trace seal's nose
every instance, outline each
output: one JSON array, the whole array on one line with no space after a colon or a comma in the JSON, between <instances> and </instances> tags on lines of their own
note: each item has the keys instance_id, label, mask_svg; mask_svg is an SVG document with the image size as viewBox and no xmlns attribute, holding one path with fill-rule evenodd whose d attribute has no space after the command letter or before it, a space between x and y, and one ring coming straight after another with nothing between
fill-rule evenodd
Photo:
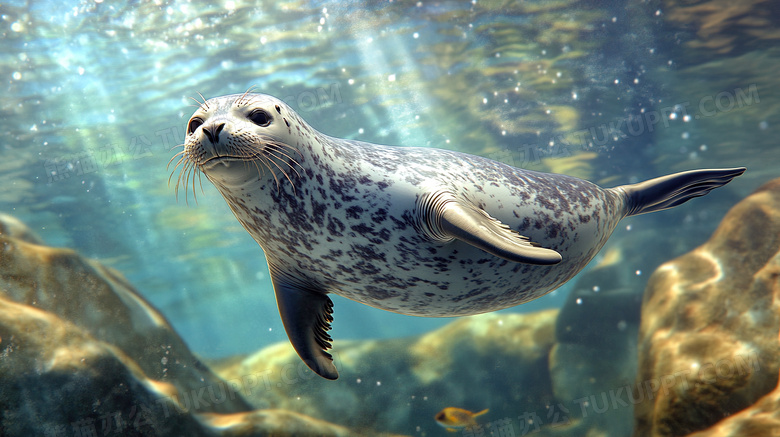
<instances>
[{"instance_id":1,"label":"seal's nose","mask_svg":"<svg viewBox=\"0 0 780 437\"><path fill-rule=\"evenodd\" d=\"M211 143L216 145L219 141L219 134L223 129L226 123L220 123L218 124L212 124L211 126L205 127L203 129L204 134L207 136Z\"/></svg>"}]
</instances>

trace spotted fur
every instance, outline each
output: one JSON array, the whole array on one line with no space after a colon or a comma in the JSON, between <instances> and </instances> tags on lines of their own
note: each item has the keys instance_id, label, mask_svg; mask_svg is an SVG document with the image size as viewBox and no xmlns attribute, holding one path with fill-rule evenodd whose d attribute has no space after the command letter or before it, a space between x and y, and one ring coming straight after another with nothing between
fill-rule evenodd
<instances>
[{"instance_id":1,"label":"spotted fur","mask_svg":"<svg viewBox=\"0 0 780 437\"><path fill-rule=\"evenodd\" d=\"M336 294L381 309L411 315L434 317L471 315L511 307L539 297L559 287L581 270L596 254L626 213L626 194L619 189L605 189L573 177L522 170L481 157L439 149L384 146L330 137L313 129L283 102L267 95L226 96L210 100L195 114L203 119L203 126L188 134L186 144L196 164L216 186L239 221L263 249L273 271L314 291ZM440 238L421 228L420 201L435 191L448 191L462 201L470 202L539 245L562 254L563 261L555 265L541 266L509 262L460 241ZM270 166L238 160L208 160L216 155L233 157L246 142L259 154L271 143L288 145L286 157L277 154ZM244 118L251 108L263 108L273 120L268 127L256 127ZM210 145L202 131L217 123L224 123L219 145Z\"/></svg>"}]
</instances>

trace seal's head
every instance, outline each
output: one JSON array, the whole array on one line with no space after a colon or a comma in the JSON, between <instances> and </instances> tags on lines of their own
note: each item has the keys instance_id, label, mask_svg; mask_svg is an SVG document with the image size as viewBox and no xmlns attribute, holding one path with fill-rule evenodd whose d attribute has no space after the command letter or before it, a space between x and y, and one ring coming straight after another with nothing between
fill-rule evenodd
<instances>
[{"instance_id":1,"label":"seal's head","mask_svg":"<svg viewBox=\"0 0 780 437\"><path fill-rule=\"evenodd\" d=\"M185 191L191 178L195 196L195 180L194 173L200 171L219 188L231 188L258 181L279 184L284 178L292 183L291 176L296 176L296 156L300 153L284 139L289 136L289 121L281 115L290 110L284 102L271 96L246 93L215 98L198 102L198 108L188 121L183 149L170 160L180 157L171 175L181 166L176 188L178 195L178 186L184 176Z\"/></svg>"}]
</instances>

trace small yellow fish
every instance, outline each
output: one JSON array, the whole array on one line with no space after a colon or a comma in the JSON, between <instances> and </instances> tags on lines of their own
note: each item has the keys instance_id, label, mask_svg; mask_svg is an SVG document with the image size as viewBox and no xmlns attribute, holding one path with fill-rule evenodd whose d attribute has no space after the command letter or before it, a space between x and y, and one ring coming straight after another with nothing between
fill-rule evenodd
<instances>
[{"instance_id":1,"label":"small yellow fish","mask_svg":"<svg viewBox=\"0 0 780 437\"><path fill-rule=\"evenodd\" d=\"M464 409L453 407L446 407L435 416L435 421L448 430L448 431L452 432L469 427L475 426L476 422L475 417L482 415L490 411L487 409L474 413Z\"/></svg>"}]
</instances>

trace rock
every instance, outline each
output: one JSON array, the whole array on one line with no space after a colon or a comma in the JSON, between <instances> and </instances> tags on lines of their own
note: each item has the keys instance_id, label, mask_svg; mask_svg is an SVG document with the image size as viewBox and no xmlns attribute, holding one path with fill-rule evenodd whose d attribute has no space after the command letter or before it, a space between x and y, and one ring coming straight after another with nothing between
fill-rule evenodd
<instances>
[{"instance_id":1,"label":"rock","mask_svg":"<svg viewBox=\"0 0 780 437\"><path fill-rule=\"evenodd\" d=\"M255 411L230 415L211 413L205 413L200 416L207 426L214 430L218 430L220 435L224 437L261 436L320 437L364 437L368 435L378 437L406 437L401 435L376 432L371 429L356 431L328 422L316 419L297 413L285 410L255 410Z\"/></svg>"},{"instance_id":2,"label":"rock","mask_svg":"<svg viewBox=\"0 0 780 437\"><path fill-rule=\"evenodd\" d=\"M157 402L176 391L170 384L148 379L134 362L118 348L95 339L74 325L50 313L0 297L0 332L2 352L0 359L0 379L3 389L0 393L0 434L10 436L43 435L106 435L117 432L127 435L200 435L204 431L194 416L173 411L166 414Z\"/></svg>"},{"instance_id":3,"label":"rock","mask_svg":"<svg viewBox=\"0 0 780 437\"><path fill-rule=\"evenodd\" d=\"M635 436L678 436L709 428L717 422L754 404L777 385L780 366L780 345L777 334L780 327L780 192L780 178L764 185L729 211L709 241L693 251L661 266L654 272L645 291L639 335L639 368L633 395L646 400L635 405ZM757 416L756 425L764 420Z\"/></svg>"},{"instance_id":4,"label":"rock","mask_svg":"<svg viewBox=\"0 0 780 437\"><path fill-rule=\"evenodd\" d=\"M750 407L719 422L706 430L691 434L687 437L733 437L756 436L773 436L780 435L780 388L776 387L771 393L760 399Z\"/></svg>"},{"instance_id":5,"label":"rock","mask_svg":"<svg viewBox=\"0 0 780 437\"><path fill-rule=\"evenodd\" d=\"M443 408L454 406L476 411L490 409L478 422L497 424L509 419L519 434L522 427L519 417L526 412L535 412L541 416L546 414L546 405L553 402L548 366L548 355L554 342L554 325L557 309L530 314L491 314L459 319L426 335L401 339L357 341L337 341L332 352L341 377L335 382L319 378L304 365L287 342L268 347L250 356L224 361L212 366L225 380L237 382L247 378L253 386L251 393L245 393L247 400L259 408L280 408L294 411L355 429L373 428L378 430L426 436L440 435L442 431L432 417Z\"/></svg>"},{"instance_id":6,"label":"rock","mask_svg":"<svg viewBox=\"0 0 780 437\"><path fill-rule=\"evenodd\" d=\"M93 436L100 435L175 436L306 436L357 437L364 434L327 422L284 410L254 410L243 398L243 392L251 389L251 379L244 375L236 381L223 381L190 352L162 315L149 305L119 273L70 250L40 246L40 239L19 222L0 214L0 436Z\"/></svg>"},{"instance_id":7,"label":"rock","mask_svg":"<svg viewBox=\"0 0 780 437\"><path fill-rule=\"evenodd\" d=\"M43 244L43 240L31 230L23 223L14 217L9 215L0 213L0 235L5 235L33 244Z\"/></svg>"},{"instance_id":8,"label":"rock","mask_svg":"<svg viewBox=\"0 0 780 437\"><path fill-rule=\"evenodd\" d=\"M199 359L192 354L164 317L139 295L120 273L97 262L82 257L72 250L55 248L29 243L32 234L18 223L10 227L3 222L4 229L16 229L10 234L0 234L0 296L35 309L48 312L73 325L95 339L115 346L133 359L146 376L155 380L170 382L177 390L188 391L207 385L214 385L221 381ZM204 407L204 411L225 412L247 411L252 408L239 397L216 405ZM17 235L24 236L25 240L17 239Z\"/></svg>"}]
</instances>

